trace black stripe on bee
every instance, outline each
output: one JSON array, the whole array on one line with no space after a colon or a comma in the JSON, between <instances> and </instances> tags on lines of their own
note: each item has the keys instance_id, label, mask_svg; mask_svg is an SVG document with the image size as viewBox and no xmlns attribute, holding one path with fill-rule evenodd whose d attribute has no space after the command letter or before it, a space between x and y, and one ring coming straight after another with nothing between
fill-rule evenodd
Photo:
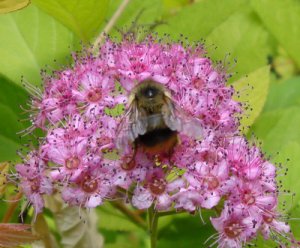
<instances>
[{"instance_id":1,"label":"black stripe on bee","mask_svg":"<svg viewBox=\"0 0 300 248\"><path fill-rule=\"evenodd\" d=\"M139 135L136 141L141 144L147 147L152 147L157 145L158 144L162 143L167 140L171 138L172 136L177 135L177 131L174 131L168 128L162 128L160 129L156 129L148 132L143 135Z\"/></svg>"}]
</instances>

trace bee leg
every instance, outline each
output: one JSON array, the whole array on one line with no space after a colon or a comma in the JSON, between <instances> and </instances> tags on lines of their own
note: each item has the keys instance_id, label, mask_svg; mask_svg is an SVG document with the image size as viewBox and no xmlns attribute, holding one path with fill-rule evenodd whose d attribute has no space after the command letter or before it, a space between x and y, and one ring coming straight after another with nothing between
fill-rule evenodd
<instances>
[{"instance_id":1,"label":"bee leg","mask_svg":"<svg viewBox=\"0 0 300 248\"><path fill-rule=\"evenodd\" d=\"M174 164L172 160L172 157L175 150L175 147L178 143L178 137L176 136L174 140L167 153L167 156L169 164L172 165Z\"/></svg>"},{"instance_id":2,"label":"bee leg","mask_svg":"<svg viewBox=\"0 0 300 248\"><path fill-rule=\"evenodd\" d=\"M174 149L172 149L168 151L167 156L168 161L171 166L172 164L172 158L171 160Z\"/></svg>"},{"instance_id":3,"label":"bee leg","mask_svg":"<svg viewBox=\"0 0 300 248\"><path fill-rule=\"evenodd\" d=\"M132 160L136 161L135 160L135 159L137 151L137 147L136 140L133 144L133 153Z\"/></svg>"}]
</instances>

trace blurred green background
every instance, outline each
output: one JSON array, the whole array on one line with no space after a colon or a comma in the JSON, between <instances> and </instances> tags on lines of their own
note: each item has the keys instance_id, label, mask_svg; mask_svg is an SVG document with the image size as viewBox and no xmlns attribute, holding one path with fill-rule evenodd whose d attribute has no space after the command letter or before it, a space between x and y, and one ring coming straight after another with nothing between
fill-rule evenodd
<instances>
[{"instance_id":1,"label":"blurred green background","mask_svg":"<svg viewBox=\"0 0 300 248\"><path fill-rule=\"evenodd\" d=\"M253 133L262 144L262 149L275 162L284 164L289 170L288 174L280 176L284 188L296 194L282 194L282 203L286 201L283 211L290 215L294 234L300 239L300 221L292 219L300 216L300 49L300 1L295 0L131 0L115 25L118 29L130 24L139 16L138 23L153 30L160 36L166 33L176 40L181 34L191 41L205 40L209 56L216 60L231 61L230 72L234 73L229 82L241 91L239 99L250 104L252 111L247 112L248 118L243 119L244 132L251 138ZM80 49L82 43L92 42L105 26L122 1L118 0L87 0L83 1L61 0L32 0L29 6L21 10L0 14L0 161L14 161L18 159L15 151L28 142L28 138L21 138L15 134L28 126L27 118L20 106L27 106L28 94L21 82L21 76L34 85L41 86L40 70L46 68L50 70L72 64L70 52ZM203 213L203 217L207 224L203 225L198 215L194 216L181 215L160 218L158 248L181 247L204 247L203 242L215 232L209 223L208 213ZM105 238L106 248L148 247L148 234L129 222L126 217L108 204L96 210L99 214L99 229ZM59 237L51 214L47 213L46 219L52 231ZM258 247L275 247L271 242L265 243L258 239ZM1 201L0 218L5 210L5 203ZM111 34L117 34L116 29L112 29ZM3 2L22 2L22 0L8 1ZM1 12L9 11L0 8Z\"/></svg>"}]
</instances>

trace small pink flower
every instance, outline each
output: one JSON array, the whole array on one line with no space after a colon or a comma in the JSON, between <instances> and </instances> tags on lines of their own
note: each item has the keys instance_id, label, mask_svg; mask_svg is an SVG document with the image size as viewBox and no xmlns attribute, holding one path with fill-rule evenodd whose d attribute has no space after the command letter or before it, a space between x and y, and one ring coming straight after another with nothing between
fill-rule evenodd
<instances>
[{"instance_id":1,"label":"small pink flower","mask_svg":"<svg viewBox=\"0 0 300 248\"><path fill-rule=\"evenodd\" d=\"M76 179L80 174L82 170L85 166L85 164L90 158L89 154L87 154L87 140L77 140L73 141L68 140L64 143L52 144L50 143L43 146L42 148L45 152L48 159L52 161L58 165L58 167L53 167L53 170L51 171L51 175L54 180L61 180L65 178L69 178L72 180Z\"/></svg>"},{"instance_id":2,"label":"small pink flower","mask_svg":"<svg viewBox=\"0 0 300 248\"><path fill-rule=\"evenodd\" d=\"M261 166L261 168L260 181L263 186L264 190L275 193L277 189L276 180L276 169L274 165L268 161L265 161Z\"/></svg>"},{"instance_id":3,"label":"small pink flower","mask_svg":"<svg viewBox=\"0 0 300 248\"><path fill-rule=\"evenodd\" d=\"M79 84L77 88L73 89L72 93L77 102L82 105L85 109L87 115L98 115L102 113L104 108L108 106L114 106L115 103L111 93L114 89L114 84L112 76L102 76L101 72L93 71L91 69L86 71L78 78Z\"/></svg>"},{"instance_id":4,"label":"small pink flower","mask_svg":"<svg viewBox=\"0 0 300 248\"><path fill-rule=\"evenodd\" d=\"M280 221L278 220L279 216L277 213L271 210L269 212L265 213L262 217L262 224L261 231L265 239L269 239L271 235L278 234L284 235L290 232L290 228L288 224L286 222Z\"/></svg>"},{"instance_id":5,"label":"small pink flower","mask_svg":"<svg viewBox=\"0 0 300 248\"><path fill-rule=\"evenodd\" d=\"M187 211L192 213L197 210L203 201L203 198L201 194L192 187L188 188L186 188L182 187L179 192L174 194L172 197L172 199L175 203L175 204L174 208L178 210L183 209Z\"/></svg>"},{"instance_id":6,"label":"small pink flower","mask_svg":"<svg viewBox=\"0 0 300 248\"><path fill-rule=\"evenodd\" d=\"M68 203L72 205L76 205L83 206L89 208L93 208L98 206L103 203L103 198L107 197L113 193L114 193L113 188L110 182L102 172L98 170L83 170L80 175L80 176L76 178L75 182L68 186L63 189L62 194L63 199Z\"/></svg>"},{"instance_id":7,"label":"small pink flower","mask_svg":"<svg viewBox=\"0 0 300 248\"><path fill-rule=\"evenodd\" d=\"M221 248L229 247L232 248L241 248L251 239L255 236L257 232L259 227L258 220L249 216L243 215L240 211L235 212L234 209L230 210L225 208L222 213L220 217L216 218L211 218L211 222L215 229L219 232L219 236L216 242L218 242L218 247Z\"/></svg>"},{"instance_id":8,"label":"small pink flower","mask_svg":"<svg viewBox=\"0 0 300 248\"><path fill-rule=\"evenodd\" d=\"M172 200L169 194L177 190L177 191L185 184L180 178L172 182L168 183L165 178L163 171L159 168L155 168L146 175L145 185L136 187L132 200L132 204L137 208L142 209L149 208L155 200L155 208L159 210L165 210L169 209L172 203Z\"/></svg>"},{"instance_id":9,"label":"small pink flower","mask_svg":"<svg viewBox=\"0 0 300 248\"><path fill-rule=\"evenodd\" d=\"M269 209L273 209L277 203L277 195L273 193L264 190L259 182L246 183L240 180L236 180L236 185L233 189L229 197L230 204L228 201L228 204L236 209L239 209L248 213L252 216L260 219L262 215L269 212Z\"/></svg>"},{"instance_id":10,"label":"small pink flower","mask_svg":"<svg viewBox=\"0 0 300 248\"><path fill-rule=\"evenodd\" d=\"M225 183L229 177L229 173L227 165L225 161L222 162L214 165L210 165L206 163L202 163L200 162L195 165L195 170L191 170L185 174L185 177L189 183L190 187L194 188L194 191L198 192L202 199L199 202L201 207L210 209L218 204L221 198L225 194L222 188L224 183Z\"/></svg>"},{"instance_id":11,"label":"small pink flower","mask_svg":"<svg viewBox=\"0 0 300 248\"><path fill-rule=\"evenodd\" d=\"M93 133L90 134L89 143L89 147L95 152L102 152L106 150L114 149L115 147L115 143L117 124L117 120L113 118L108 116L100 117L97 121L98 126Z\"/></svg>"},{"instance_id":12,"label":"small pink flower","mask_svg":"<svg viewBox=\"0 0 300 248\"><path fill-rule=\"evenodd\" d=\"M232 171L240 177L242 177L247 180L255 180L259 179L262 173L263 165L264 162L263 155L256 146L249 147L245 139L238 137L234 137L230 144L228 148L228 158L229 162L232 167Z\"/></svg>"},{"instance_id":13,"label":"small pink flower","mask_svg":"<svg viewBox=\"0 0 300 248\"><path fill-rule=\"evenodd\" d=\"M50 123L56 123L65 117L65 115L77 113L77 109L76 102L73 96L72 91L73 87L76 87L77 83L71 70L65 70L67 71L57 72L56 71L57 77L45 79L47 80L45 92L43 98L40 103L40 108L42 112L46 117Z\"/></svg>"},{"instance_id":14,"label":"small pink flower","mask_svg":"<svg viewBox=\"0 0 300 248\"><path fill-rule=\"evenodd\" d=\"M162 51L160 46L149 42L149 43L132 44L132 43L123 42L119 45L115 55L116 69L117 67L120 77L120 82L125 89L129 91L133 88L136 82L139 82L151 77L155 80L162 78L160 74L162 69L160 60Z\"/></svg>"},{"instance_id":15,"label":"small pink flower","mask_svg":"<svg viewBox=\"0 0 300 248\"><path fill-rule=\"evenodd\" d=\"M16 170L21 181L20 185L29 202L31 202L35 210L35 215L41 212L44 206L44 201L42 197L43 194L51 194L53 189L52 183L45 170L46 165L39 155L38 152L34 151L29 154L23 164L16 164Z\"/></svg>"},{"instance_id":16,"label":"small pink flower","mask_svg":"<svg viewBox=\"0 0 300 248\"><path fill-rule=\"evenodd\" d=\"M121 171L118 175L119 175L119 178L117 182L118 185L126 189L128 189L132 184L136 183L140 183L144 181L148 172L152 170L154 165L153 161L149 159L147 155L139 151L138 151L134 157L130 156L121 158L119 164Z\"/></svg>"}]
</instances>

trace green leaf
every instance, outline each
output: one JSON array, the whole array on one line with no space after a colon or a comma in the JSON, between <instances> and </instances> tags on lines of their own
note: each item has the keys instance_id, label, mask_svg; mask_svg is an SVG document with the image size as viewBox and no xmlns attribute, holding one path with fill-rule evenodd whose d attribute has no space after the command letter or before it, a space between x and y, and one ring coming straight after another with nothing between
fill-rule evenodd
<instances>
[{"instance_id":1,"label":"green leaf","mask_svg":"<svg viewBox=\"0 0 300 248\"><path fill-rule=\"evenodd\" d=\"M30 4L30 0L1 0L0 3L0 14L7 13L14 11L19 10L29 5Z\"/></svg>"},{"instance_id":2,"label":"green leaf","mask_svg":"<svg viewBox=\"0 0 300 248\"><path fill-rule=\"evenodd\" d=\"M59 0L51 0L47 1L41 0L33 0L31 1L44 11L55 18L75 33L79 37L84 41L88 41L92 38L99 33L99 29L103 21L107 11L109 3L109 0L89 0L81 1Z\"/></svg>"},{"instance_id":3,"label":"green leaf","mask_svg":"<svg viewBox=\"0 0 300 248\"><path fill-rule=\"evenodd\" d=\"M300 33L300 2L295 0L252 0L252 3L255 10L268 29L275 37L281 45L289 54L295 61L300 68L300 51L299 47Z\"/></svg>"},{"instance_id":4,"label":"green leaf","mask_svg":"<svg viewBox=\"0 0 300 248\"><path fill-rule=\"evenodd\" d=\"M300 169L299 165L300 161L300 141L296 142L297 141L292 141L283 146L278 155L273 159L275 162L283 164L284 167L288 169L288 171L285 175L284 171L277 173L279 174L278 181L280 180L281 191L285 190L290 192L290 194L285 193L279 194L280 198L280 202L286 201L283 211L287 213L294 209L300 201L300 182L299 177L300 173ZM291 195L295 193L294 197Z\"/></svg>"},{"instance_id":5,"label":"green leaf","mask_svg":"<svg viewBox=\"0 0 300 248\"><path fill-rule=\"evenodd\" d=\"M298 142L300 139L300 131L299 127L300 119L300 106L293 106L285 109L272 111L263 113L256 121L253 125L251 129L257 137L263 141L263 146L264 150L270 154L275 154L283 148L286 145L291 142Z\"/></svg>"},{"instance_id":6,"label":"green leaf","mask_svg":"<svg viewBox=\"0 0 300 248\"><path fill-rule=\"evenodd\" d=\"M290 215L291 220L289 221L293 234L297 240L300 240L300 232L299 225L300 207L300 202L298 202L292 210L291 208Z\"/></svg>"},{"instance_id":7,"label":"green leaf","mask_svg":"<svg viewBox=\"0 0 300 248\"><path fill-rule=\"evenodd\" d=\"M123 214L115 208L108 203L104 204L104 205L97 209L97 211L101 217L100 228L100 229L118 231L136 231L140 229Z\"/></svg>"},{"instance_id":8,"label":"green leaf","mask_svg":"<svg viewBox=\"0 0 300 248\"><path fill-rule=\"evenodd\" d=\"M187 5L192 4L194 4L190 2L192 1L186 0L163 0L164 12L164 16L173 15L177 12L183 7Z\"/></svg>"},{"instance_id":9,"label":"green leaf","mask_svg":"<svg viewBox=\"0 0 300 248\"><path fill-rule=\"evenodd\" d=\"M278 247L278 243L275 243L277 242L271 239L267 240L266 240L261 236L263 235L259 235L259 236L256 241L252 242L254 243L254 247L263 248L273 248Z\"/></svg>"},{"instance_id":10,"label":"green leaf","mask_svg":"<svg viewBox=\"0 0 300 248\"><path fill-rule=\"evenodd\" d=\"M18 86L12 83L12 82L1 76L0 77L0 120L1 118L0 127L0 161L3 161L15 159L17 157L16 150L19 149L22 143L26 143L26 139L20 139L17 134L30 124L28 122L23 124L18 120L28 118L22 114L23 110L21 110L20 105L25 106L28 99L28 95L25 90Z\"/></svg>"},{"instance_id":11,"label":"green leaf","mask_svg":"<svg viewBox=\"0 0 300 248\"><path fill-rule=\"evenodd\" d=\"M242 127L247 131L247 127L252 125L256 118L258 117L262 110L265 102L267 98L269 86L270 77L269 66L265 66L258 69L251 73L247 76L240 79L232 84L236 91L238 96L235 96L236 100L245 103L249 106L242 115L241 122Z\"/></svg>"},{"instance_id":12,"label":"green leaf","mask_svg":"<svg viewBox=\"0 0 300 248\"><path fill-rule=\"evenodd\" d=\"M73 33L53 18L44 13L36 7L32 5L20 11L0 16L0 52L1 56L0 65L0 73L7 77L17 84L20 84L21 75L24 75L27 80L36 85L41 81L40 76L40 70L47 65L54 67L67 61L66 56L70 54L70 50L75 42ZM52 61L56 59L57 62Z\"/></svg>"},{"instance_id":13,"label":"green leaf","mask_svg":"<svg viewBox=\"0 0 300 248\"><path fill-rule=\"evenodd\" d=\"M209 214L205 213L204 212L203 217L206 223L207 224L203 224L199 216L191 216L187 214L182 214L175 216L170 223L166 226L159 230L158 237L158 247L170 248L177 247L175 248L198 247L208 247L210 243L204 244L207 239L212 235L216 233L210 222L209 218ZM211 214L213 211L207 211Z\"/></svg>"},{"instance_id":14,"label":"green leaf","mask_svg":"<svg viewBox=\"0 0 300 248\"><path fill-rule=\"evenodd\" d=\"M108 202L98 208L97 207L97 212L100 218L99 227L105 238L105 247L112 248L116 248L120 247L125 248L144 248L149 247L145 245L145 239L148 244L149 237L147 232L146 232L135 224L124 214L111 204Z\"/></svg>"},{"instance_id":15,"label":"green leaf","mask_svg":"<svg viewBox=\"0 0 300 248\"><path fill-rule=\"evenodd\" d=\"M287 79L294 76L296 73L297 75L297 66L295 62L287 53L284 49L276 44L278 48L277 49L276 57L272 58L273 59L272 64L273 68L277 75L278 76L283 79Z\"/></svg>"},{"instance_id":16,"label":"green leaf","mask_svg":"<svg viewBox=\"0 0 300 248\"><path fill-rule=\"evenodd\" d=\"M128 29L136 19L139 15L138 21L138 25L150 26L155 24L155 22L161 18L163 11L163 5L161 0L131 0L117 21L115 27L118 29L126 28ZM115 12L123 0L114 0L110 2L109 10L108 12L107 19L109 19ZM110 33L114 36L119 34L114 28Z\"/></svg>"},{"instance_id":17,"label":"green leaf","mask_svg":"<svg viewBox=\"0 0 300 248\"><path fill-rule=\"evenodd\" d=\"M221 1L215 0L204 0L199 2L183 8L181 10L178 14L172 17L167 20L167 25L160 26L156 29L160 33L166 33L170 34L174 37L176 37L181 33L186 36L193 40L198 40L206 37L217 27L222 23L226 21L229 17L243 6L247 1L245 0L225 0Z\"/></svg>"},{"instance_id":18,"label":"green leaf","mask_svg":"<svg viewBox=\"0 0 300 248\"><path fill-rule=\"evenodd\" d=\"M247 8L246 9L242 9L237 13L231 16L219 26L215 28L207 38L207 44L215 44L218 48L214 51L208 51L212 54L212 58L218 60L223 59L225 55L230 53L229 59L237 59L237 64L232 70L235 72L231 81L233 81L267 64L267 57L270 51L269 43L269 35L262 27L254 13Z\"/></svg>"},{"instance_id":19,"label":"green leaf","mask_svg":"<svg viewBox=\"0 0 300 248\"><path fill-rule=\"evenodd\" d=\"M300 91L300 77L294 77L282 82L273 82L270 84L270 88L269 93L264 109L265 112L270 111L277 109L282 109L293 106L300 106L300 97L299 99Z\"/></svg>"},{"instance_id":20,"label":"green leaf","mask_svg":"<svg viewBox=\"0 0 300 248\"><path fill-rule=\"evenodd\" d=\"M267 57L271 49L269 45L270 38L268 32L262 27L260 22L251 9L249 4L247 5L247 1L237 0L227 0L223 1L211 0L205 0L184 8L173 17L167 20L167 25L161 26L157 28L159 33L169 33L173 37L177 37L180 32L191 40L199 40L205 38L209 56L215 60L222 60L227 54L231 53L230 60L237 59L238 62L234 68L235 73L230 81L233 81L254 70L267 64Z\"/></svg>"},{"instance_id":21,"label":"green leaf","mask_svg":"<svg viewBox=\"0 0 300 248\"><path fill-rule=\"evenodd\" d=\"M163 4L165 8L170 9L181 7L186 6L184 5L192 4L191 1L187 0L163 0Z\"/></svg>"},{"instance_id":22,"label":"green leaf","mask_svg":"<svg viewBox=\"0 0 300 248\"><path fill-rule=\"evenodd\" d=\"M270 85L270 89L264 110L260 117L256 121L252 127L252 130L257 137L263 141L263 146L266 151L272 154L274 154L280 150L291 142L299 142L300 138L300 131L299 127L300 119L300 106L299 97L300 89L299 85L300 79L299 77L295 77L280 83L274 82Z\"/></svg>"},{"instance_id":23,"label":"green leaf","mask_svg":"<svg viewBox=\"0 0 300 248\"><path fill-rule=\"evenodd\" d=\"M263 142L263 150L269 154L273 155L272 161L283 163L284 167L289 169L287 175L282 168L278 174L283 175L278 178L282 186L281 190L291 190L291 193L296 193L296 196L292 197L291 194L284 193L280 195L281 202L286 201L285 208L286 213L296 206L295 204L299 203L300 195L300 186L299 181L300 167L298 166L300 162L300 156L299 152L300 148L300 134L299 125L300 121L299 88L299 77L296 77L281 83L275 82L271 83L270 91L264 111L256 121L252 127L252 130L257 137ZM278 151L279 153L274 158L274 156ZM290 161L286 162L289 157Z\"/></svg>"},{"instance_id":24,"label":"green leaf","mask_svg":"<svg viewBox=\"0 0 300 248\"><path fill-rule=\"evenodd\" d=\"M140 230L132 231L133 232L125 231L115 231L103 229L102 228L101 232L105 238L105 248L149 248L149 245L147 245L149 242L149 238L148 234Z\"/></svg>"}]
</instances>

